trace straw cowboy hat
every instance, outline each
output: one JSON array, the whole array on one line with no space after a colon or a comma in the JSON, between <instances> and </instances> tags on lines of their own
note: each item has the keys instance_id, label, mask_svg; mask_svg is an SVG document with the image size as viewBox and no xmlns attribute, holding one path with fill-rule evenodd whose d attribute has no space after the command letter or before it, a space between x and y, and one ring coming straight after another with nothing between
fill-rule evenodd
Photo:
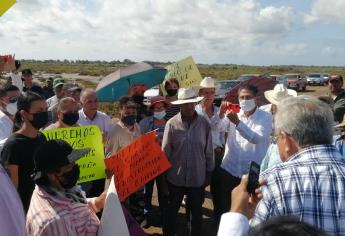
<instances>
[{"instance_id":1,"label":"straw cowboy hat","mask_svg":"<svg viewBox=\"0 0 345 236\"><path fill-rule=\"evenodd\" d=\"M189 103L195 103L200 102L203 98L204 97L199 97L193 88L180 88L178 91L178 100L171 102L172 104L177 105Z\"/></svg>"},{"instance_id":2,"label":"straw cowboy hat","mask_svg":"<svg viewBox=\"0 0 345 236\"><path fill-rule=\"evenodd\" d=\"M215 88L217 91L220 87L220 86L213 78L209 77L205 77L200 83L200 85L198 86L193 87L194 89L198 91L203 88Z\"/></svg>"},{"instance_id":3,"label":"straw cowboy hat","mask_svg":"<svg viewBox=\"0 0 345 236\"><path fill-rule=\"evenodd\" d=\"M289 97L295 97L297 96L297 92L294 90L288 89L282 84L278 84L273 88L275 89L266 91L264 93L265 98L272 104L277 104L282 100Z\"/></svg>"}]
</instances>

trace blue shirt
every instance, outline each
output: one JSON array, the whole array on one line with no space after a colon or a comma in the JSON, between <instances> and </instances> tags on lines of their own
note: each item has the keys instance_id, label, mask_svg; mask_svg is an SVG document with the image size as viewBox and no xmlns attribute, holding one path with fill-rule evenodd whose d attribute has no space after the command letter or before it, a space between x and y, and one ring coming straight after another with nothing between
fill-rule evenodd
<instances>
[{"instance_id":1,"label":"blue shirt","mask_svg":"<svg viewBox=\"0 0 345 236\"><path fill-rule=\"evenodd\" d=\"M332 145L316 145L305 149L291 157L286 161L262 173L261 177L267 181L266 185L262 187L263 199L258 203L251 225L254 226L259 224L274 216L287 215L291 215L296 217L303 221L320 228L325 231L327 235L345 235L345 161L341 156L337 149Z\"/></svg>"}]
</instances>

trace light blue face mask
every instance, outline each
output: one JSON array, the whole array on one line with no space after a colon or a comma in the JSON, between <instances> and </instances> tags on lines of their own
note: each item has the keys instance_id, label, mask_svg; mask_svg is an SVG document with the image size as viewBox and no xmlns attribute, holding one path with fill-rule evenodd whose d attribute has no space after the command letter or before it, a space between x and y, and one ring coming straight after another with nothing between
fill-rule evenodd
<instances>
[{"instance_id":1,"label":"light blue face mask","mask_svg":"<svg viewBox=\"0 0 345 236\"><path fill-rule=\"evenodd\" d=\"M248 112L253 110L256 106L255 99L250 99L248 100L242 100L238 103L241 103L239 104L241 108L244 112Z\"/></svg>"},{"instance_id":2,"label":"light blue face mask","mask_svg":"<svg viewBox=\"0 0 345 236\"><path fill-rule=\"evenodd\" d=\"M154 116L153 114L154 118L155 118L159 120L163 119L166 115L166 111L163 111L159 112L154 112Z\"/></svg>"}]
</instances>

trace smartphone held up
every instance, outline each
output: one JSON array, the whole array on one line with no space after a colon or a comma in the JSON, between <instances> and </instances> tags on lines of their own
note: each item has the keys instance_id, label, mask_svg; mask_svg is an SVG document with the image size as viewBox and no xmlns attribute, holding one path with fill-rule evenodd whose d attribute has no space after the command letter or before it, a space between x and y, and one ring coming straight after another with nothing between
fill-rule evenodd
<instances>
[{"instance_id":1,"label":"smartphone held up","mask_svg":"<svg viewBox=\"0 0 345 236\"><path fill-rule=\"evenodd\" d=\"M240 108L239 104L231 104L228 106L228 110L231 111L236 112L234 113L239 113L240 112Z\"/></svg>"},{"instance_id":2,"label":"smartphone held up","mask_svg":"<svg viewBox=\"0 0 345 236\"><path fill-rule=\"evenodd\" d=\"M253 194L254 194L256 189L259 187L259 183L260 167L258 164L252 161L250 162L249 163L249 168L248 179L247 192Z\"/></svg>"}]
</instances>

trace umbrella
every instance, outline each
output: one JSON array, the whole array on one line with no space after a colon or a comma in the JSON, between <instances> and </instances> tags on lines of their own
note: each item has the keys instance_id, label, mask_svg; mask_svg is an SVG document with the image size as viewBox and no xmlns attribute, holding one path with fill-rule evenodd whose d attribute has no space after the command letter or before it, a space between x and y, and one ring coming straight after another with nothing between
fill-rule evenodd
<instances>
[{"instance_id":1,"label":"umbrella","mask_svg":"<svg viewBox=\"0 0 345 236\"><path fill-rule=\"evenodd\" d=\"M225 100L234 103L238 104L239 103L238 98L238 88L243 85L247 85L246 84L255 86L258 90L258 93L256 98L256 102L258 106L261 106L269 103L265 97L264 96L264 92L268 90L272 90L277 83L278 82L270 78L261 76L258 76L242 82L237 85L230 90L227 95Z\"/></svg>"},{"instance_id":2,"label":"umbrella","mask_svg":"<svg viewBox=\"0 0 345 236\"><path fill-rule=\"evenodd\" d=\"M145 85L148 89L163 82L164 79L167 72L167 70L163 68L153 66L149 64L142 62L120 69L108 75L101 80L96 89L97 99L102 102L111 102L119 100L119 98L127 94L130 88L135 85Z\"/></svg>"}]
</instances>

